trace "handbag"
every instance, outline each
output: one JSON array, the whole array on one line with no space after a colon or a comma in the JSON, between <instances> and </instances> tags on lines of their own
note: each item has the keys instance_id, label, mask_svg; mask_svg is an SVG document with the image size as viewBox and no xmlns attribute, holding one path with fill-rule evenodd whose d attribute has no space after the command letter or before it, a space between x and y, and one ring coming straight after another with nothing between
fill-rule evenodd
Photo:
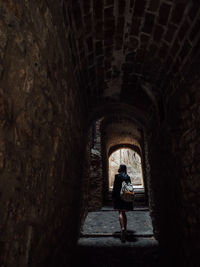
<instances>
[{"instance_id":1,"label":"handbag","mask_svg":"<svg viewBox=\"0 0 200 267\"><path fill-rule=\"evenodd\" d=\"M120 192L120 195L121 199L127 202L133 202L134 200L135 194L133 186L131 183L132 182L128 182L124 181L123 180Z\"/></svg>"}]
</instances>

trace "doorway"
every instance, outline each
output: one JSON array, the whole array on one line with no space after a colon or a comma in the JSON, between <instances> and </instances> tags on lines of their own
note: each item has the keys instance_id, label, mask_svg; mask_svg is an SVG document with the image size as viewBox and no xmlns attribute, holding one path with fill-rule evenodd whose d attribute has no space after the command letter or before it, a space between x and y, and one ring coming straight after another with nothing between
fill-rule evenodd
<instances>
[{"instance_id":1,"label":"doorway","mask_svg":"<svg viewBox=\"0 0 200 267\"><path fill-rule=\"evenodd\" d=\"M118 173L118 169L120 164L125 164L127 167L127 174L130 176L132 184L133 184L134 188L139 188L144 189L144 182L142 169L141 158L139 154L135 151L133 149L127 148L122 148L115 151L110 155L109 160L109 191L112 191L115 174L116 174Z\"/></svg>"}]
</instances>

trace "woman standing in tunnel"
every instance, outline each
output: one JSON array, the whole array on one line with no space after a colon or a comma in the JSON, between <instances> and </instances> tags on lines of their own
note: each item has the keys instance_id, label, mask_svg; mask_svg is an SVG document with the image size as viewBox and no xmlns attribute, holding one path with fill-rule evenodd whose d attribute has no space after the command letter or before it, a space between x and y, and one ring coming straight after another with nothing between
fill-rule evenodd
<instances>
[{"instance_id":1,"label":"woman standing in tunnel","mask_svg":"<svg viewBox=\"0 0 200 267\"><path fill-rule=\"evenodd\" d=\"M116 174L115 177L112 194L113 203L114 205L114 209L118 210L119 214L119 220L121 228L121 241L124 242L126 241L127 221L126 212L132 210L133 210L133 202L127 202L121 199L120 194L121 189L123 180L124 181L129 182L131 182L130 176L128 175L127 174L127 169L126 165L122 164L121 164L118 170L118 173L120 174Z\"/></svg>"}]
</instances>

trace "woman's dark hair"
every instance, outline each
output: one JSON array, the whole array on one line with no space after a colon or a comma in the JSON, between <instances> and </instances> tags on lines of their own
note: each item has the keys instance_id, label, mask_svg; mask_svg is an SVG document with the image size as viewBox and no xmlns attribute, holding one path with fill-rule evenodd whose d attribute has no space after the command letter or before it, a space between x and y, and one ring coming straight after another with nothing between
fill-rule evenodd
<instances>
[{"instance_id":1,"label":"woman's dark hair","mask_svg":"<svg viewBox=\"0 0 200 267\"><path fill-rule=\"evenodd\" d=\"M120 164L118 171L119 172L123 172L127 173L127 168L125 164Z\"/></svg>"}]
</instances>

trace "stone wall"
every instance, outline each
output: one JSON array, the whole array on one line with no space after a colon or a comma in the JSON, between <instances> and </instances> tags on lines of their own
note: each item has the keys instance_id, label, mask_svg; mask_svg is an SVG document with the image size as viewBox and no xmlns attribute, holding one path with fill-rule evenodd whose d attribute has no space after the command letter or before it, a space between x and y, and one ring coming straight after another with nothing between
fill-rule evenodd
<instances>
[{"instance_id":1,"label":"stone wall","mask_svg":"<svg viewBox=\"0 0 200 267\"><path fill-rule=\"evenodd\" d=\"M80 216L80 220L81 232L84 222L89 210L89 199L90 193L89 195L90 189L90 174L91 160L91 156L92 138L92 128L90 127L88 131L85 147L85 150L83 156L84 161L83 172L83 176L81 186L81 201Z\"/></svg>"},{"instance_id":2,"label":"stone wall","mask_svg":"<svg viewBox=\"0 0 200 267\"><path fill-rule=\"evenodd\" d=\"M151 182L153 193L153 198L154 202L153 209L154 226L159 232L159 238L163 246L168 248L172 255L176 256L178 266L198 266L198 254L200 250L199 244L200 238L200 231L198 226L200 222L199 214L200 200L199 192L200 186L199 173L199 166L200 152L199 148L200 136L199 137L200 129L200 81L198 80L178 89L176 93L168 104L167 116L166 120L159 128L155 129L154 137L150 146L151 173L152 177Z\"/></svg>"},{"instance_id":3,"label":"stone wall","mask_svg":"<svg viewBox=\"0 0 200 267\"><path fill-rule=\"evenodd\" d=\"M149 207L150 211L151 211L153 195L153 193L151 189L151 171L149 159L149 147L147 135L145 130L144 129L142 133L143 139L141 148L142 154L141 158L142 162L143 178L143 179L145 191L145 201L146 203ZM154 230L154 234L155 236L155 232Z\"/></svg>"},{"instance_id":4,"label":"stone wall","mask_svg":"<svg viewBox=\"0 0 200 267\"><path fill-rule=\"evenodd\" d=\"M69 37L71 30L63 19L62 6L62 1L7 1L3 0L0 4L0 219L0 248L1 252L0 265L8 267L45 266L47 257L52 265L60 249L64 249L66 256L68 247L74 244L78 235L79 225L79 203L80 187L82 146L81 142L84 130L83 124L84 120L80 91L77 82L78 78L74 63L75 59L73 44L69 47Z\"/></svg>"},{"instance_id":5,"label":"stone wall","mask_svg":"<svg viewBox=\"0 0 200 267\"><path fill-rule=\"evenodd\" d=\"M90 158L89 187L89 195L88 204L89 210L91 210L98 209L102 207L103 197L102 188L103 184L102 169L102 163L101 142L101 133L100 131L101 119L95 122L94 121L96 137L94 137L93 144L90 151Z\"/></svg>"},{"instance_id":6,"label":"stone wall","mask_svg":"<svg viewBox=\"0 0 200 267\"><path fill-rule=\"evenodd\" d=\"M118 111L123 115L125 102L137 110L133 113L143 123L155 114L154 104L163 96L164 108L155 106L162 114L159 125L155 123L147 134L151 169L150 192L153 222L161 244L167 247L182 259L183 265L193 267L199 250L199 127L199 81L190 83L191 67L199 78L199 4L195 1L140 1L99 1L78 1L28 0L24 1L2 0L0 4L0 219L0 248L1 252L0 259L1 266L14 267L57 265L61 255L66 255L66 266L68 252L77 239L81 220L80 216L85 216L85 201L80 209L81 188L86 184L81 180L85 151L86 130L84 124L85 115L102 104L103 108L112 101L121 107ZM102 191L101 152L96 148L92 151L91 168L91 187L90 204L94 199L94 207L101 206ZM122 132L113 132L114 128L110 127L110 140L105 149L120 143ZM134 139L134 128L130 133L126 140ZM143 82L150 85L144 90ZM128 118L133 117L127 108ZM105 151L105 159L109 151Z\"/></svg>"},{"instance_id":7,"label":"stone wall","mask_svg":"<svg viewBox=\"0 0 200 267\"><path fill-rule=\"evenodd\" d=\"M198 80L187 86L183 95L181 88L179 92L180 120L179 127L176 134L174 148L179 156L180 172L179 170L180 187L180 191L182 194L180 212L180 217L177 218L179 226L181 230L180 236L181 236L181 247L180 255L184 255L182 266L198 266L200 246L200 231L199 227L200 223L200 166L199 162L200 158L200 80L198 77Z\"/></svg>"}]
</instances>

